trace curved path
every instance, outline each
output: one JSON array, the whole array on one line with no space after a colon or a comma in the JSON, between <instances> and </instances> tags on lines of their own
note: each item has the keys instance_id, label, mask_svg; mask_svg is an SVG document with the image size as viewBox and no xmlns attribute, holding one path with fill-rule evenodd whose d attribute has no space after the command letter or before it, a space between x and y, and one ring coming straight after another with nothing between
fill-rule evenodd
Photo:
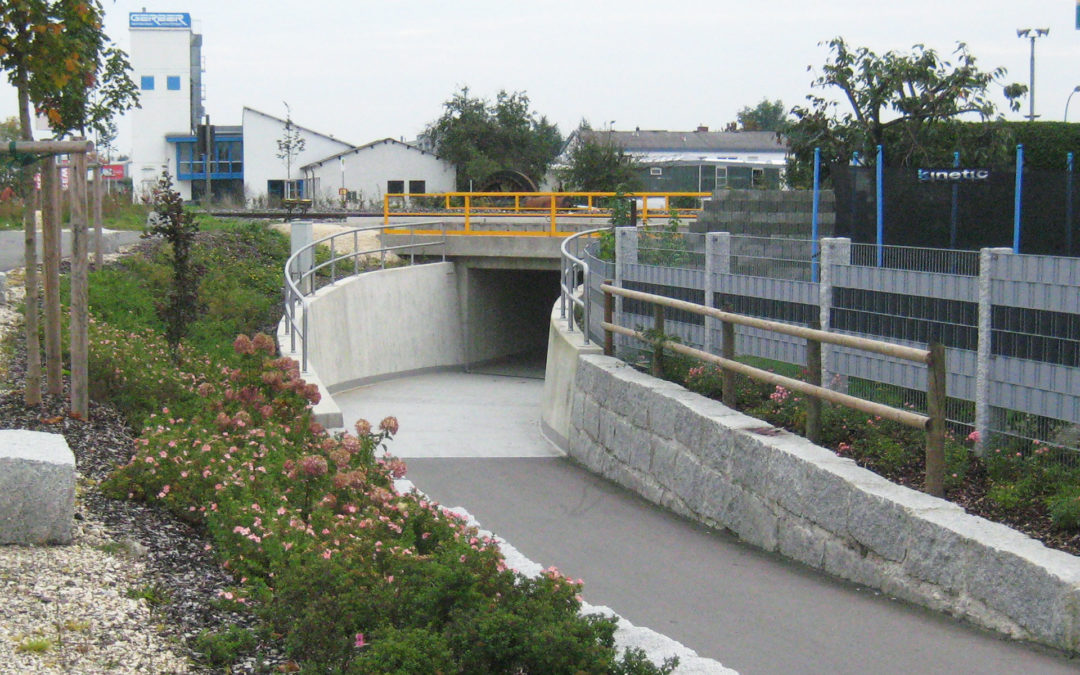
<instances>
[{"instance_id":1,"label":"curved path","mask_svg":"<svg viewBox=\"0 0 1080 675\"><path fill-rule=\"evenodd\" d=\"M583 596L588 603L608 606L631 622L657 631L741 673L1043 673L1080 673L1080 663L1047 650L1015 642L827 576L681 519L574 465L541 435L538 417L542 380L510 373L434 373L381 382L334 396L349 426L362 417L376 423L388 414L398 416L401 430L389 449L407 462L409 480L445 507L461 506L530 559L585 581Z\"/></svg>"}]
</instances>

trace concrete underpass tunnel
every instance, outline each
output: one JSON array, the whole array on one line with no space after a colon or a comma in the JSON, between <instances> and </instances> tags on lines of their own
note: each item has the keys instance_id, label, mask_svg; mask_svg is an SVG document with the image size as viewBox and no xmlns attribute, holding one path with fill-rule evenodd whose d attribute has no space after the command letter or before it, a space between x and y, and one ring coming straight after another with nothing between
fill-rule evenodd
<instances>
[{"instance_id":1,"label":"concrete underpass tunnel","mask_svg":"<svg viewBox=\"0 0 1080 675\"><path fill-rule=\"evenodd\" d=\"M466 357L469 372L494 367L514 374L543 377L552 307L560 296L559 271L543 269L502 269L465 267L460 280Z\"/></svg>"}]
</instances>

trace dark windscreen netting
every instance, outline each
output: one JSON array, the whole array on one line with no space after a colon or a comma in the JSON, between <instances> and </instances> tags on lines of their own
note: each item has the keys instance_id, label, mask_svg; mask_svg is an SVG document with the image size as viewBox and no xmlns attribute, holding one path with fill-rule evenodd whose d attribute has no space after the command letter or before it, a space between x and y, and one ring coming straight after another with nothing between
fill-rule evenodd
<instances>
[{"instance_id":1,"label":"dark windscreen netting","mask_svg":"<svg viewBox=\"0 0 1080 675\"><path fill-rule=\"evenodd\" d=\"M1014 234L1015 171L1007 170L885 168L883 172L884 211L883 228L885 245L970 250L986 247L1012 247ZM1078 199L1076 178L1065 172L1026 171L1023 178L1020 252L1029 254L1080 255L1080 236L1077 232ZM830 170L836 198L837 236L847 236L858 243L877 243L876 180L874 167L831 166ZM1073 209L1069 209L1071 179Z\"/></svg>"}]
</instances>

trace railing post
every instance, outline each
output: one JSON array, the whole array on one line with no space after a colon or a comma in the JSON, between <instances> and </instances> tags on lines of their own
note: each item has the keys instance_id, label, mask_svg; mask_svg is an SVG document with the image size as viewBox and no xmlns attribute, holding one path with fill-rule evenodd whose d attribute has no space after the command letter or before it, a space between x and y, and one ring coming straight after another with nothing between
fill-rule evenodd
<instances>
[{"instance_id":1,"label":"railing post","mask_svg":"<svg viewBox=\"0 0 1080 675\"><path fill-rule=\"evenodd\" d=\"M806 351L807 381L816 386L821 386L822 374L822 346L819 340L807 340ZM808 396L807 403L806 436L813 443L819 443L821 438L821 415L822 403L821 399L815 396ZM811 328L819 329L819 322L815 321L811 323Z\"/></svg>"},{"instance_id":2,"label":"railing post","mask_svg":"<svg viewBox=\"0 0 1080 675\"><path fill-rule=\"evenodd\" d=\"M313 291L313 282L309 275L313 265L313 252L310 247L313 242L313 222L306 220L299 220L290 222L290 235L291 253L295 254L303 249L308 249L296 258L298 269L293 270L297 280L298 291L302 294L307 294Z\"/></svg>"},{"instance_id":3,"label":"railing post","mask_svg":"<svg viewBox=\"0 0 1080 675\"><path fill-rule=\"evenodd\" d=\"M654 330L654 345L651 372L654 377L662 377L663 373L663 353L665 341L664 328L665 311L662 305L656 304L653 309L654 319L653 332Z\"/></svg>"},{"instance_id":4,"label":"railing post","mask_svg":"<svg viewBox=\"0 0 1080 675\"><path fill-rule=\"evenodd\" d=\"M464 194L464 230L466 234L471 233L471 194Z\"/></svg>"},{"instance_id":5,"label":"railing post","mask_svg":"<svg viewBox=\"0 0 1080 675\"><path fill-rule=\"evenodd\" d=\"M736 356L735 345L735 325L728 321L722 321L722 335L721 356L728 360L734 360ZM734 407L736 403L735 372L725 367L722 374L722 402L729 407Z\"/></svg>"},{"instance_id":6,"label":"railing post","mask_svg":"<svg viewBox=\"0 0 1080 675\"><path fill-rule=\"evenodd\" d=\"M945 347L941 342L929 346L930 354L927 373L927 396L929 421L926 432L926 464L925 487L927 492L933 496L944 497L944 482L945 462L944 449L946 414L946 378Z\"/></svg>"},{"instance_id":7,"label":"railing post","mask_svg":"<svg viewBox=\"0 0 1080 675\"><path fill-rule=\"evenodd\" d=\"M557 202L554 192L550 196L550 203L549 207L550 217L550 236L555 236L557 231L556 223L557 219L556 208Z\"/></svg>"},{"instance_id":8,"label":"railing post","mask_svg":"<svg viewBox=\"0 0 1080 675\"><path fill-rule=\"evenodd\" d=\"M609 290L604 290L604 322L612 325L614 316L614 297ZM604 354L610 356L614 356L613 332L609 329L605 328L604 349ZM609 285L613 284L613 280L605 280L604 284Z\"/></svg>"}]
</instances>

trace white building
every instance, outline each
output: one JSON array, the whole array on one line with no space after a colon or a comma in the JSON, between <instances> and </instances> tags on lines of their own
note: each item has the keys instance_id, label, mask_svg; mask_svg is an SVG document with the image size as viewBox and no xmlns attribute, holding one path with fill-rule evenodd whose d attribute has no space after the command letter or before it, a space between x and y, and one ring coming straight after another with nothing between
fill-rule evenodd
<instances>
[{"instance_id":1,"label":"white building","mask_svg":"<svg viewBox=\"0 0 1080 675\"><path fill-rule=\"evenodd\" d=\"M191 14L175 12L134 12L129 14L132 74L139 91L141 107L132 110L133 139L131 173L135 195L144 193L155 185L163 170L168 170L175 180L178 176L177 151L166 139L170 136L191 136L203 115L201 77L201 36L192 32ZM177 189L186 200L191 197L190 183L177 182Z\"/></svg>"},{"instance_id":2,"label":"white building","mask_svg":"<svg viewBox=\"0 0 1080 675\"><path fill-rule=\"evenodd\" d=\"M302 167L307 195L319 201L360 208L381 207L384 194L411 194L455 191L456 170L453 165L420 148L390 138L386 138L309 163Z\"/></svg>"},{"instance_id":3,"label":"white building","mask_svg":"<svg viewBox=\"0 0 1080 675\"><path fill-rule=\"evenodd\" d=\"M291 181L287 196L310 198L310 191L304 183L304 175L300 168L306 164L353 149L354 145L292 123L293 127L304 142L304 147L291 160L291 167L287 166L285 159L278 158L279 150L278 142L286 135L286 120L250 108L244 107L242 120L243 136L244 193L249 203L279 200L286 195L286 183Z\"/></svg>"}]
</instances>

